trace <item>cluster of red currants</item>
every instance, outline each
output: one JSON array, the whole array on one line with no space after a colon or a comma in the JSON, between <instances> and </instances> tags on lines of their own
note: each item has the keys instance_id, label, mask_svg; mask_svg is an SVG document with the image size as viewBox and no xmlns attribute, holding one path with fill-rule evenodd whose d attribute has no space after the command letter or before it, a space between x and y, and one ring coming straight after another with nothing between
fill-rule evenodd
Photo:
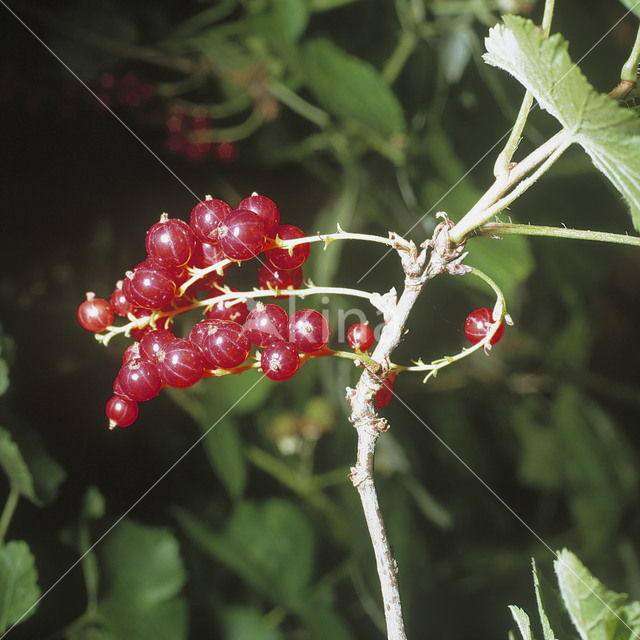
<instances>
[{"instance_id":1,"label":"cluster of red currants","mask_svg":"<svg viewBox=\"0 0 640 640\"><path fill-rule=\"evenodd\" d=\"M279 246L281 240L305 238L304 232L294 225L280 224L279 208L269 198L255 194L242 200L235 211L224 201L208 197L193 208L189 223L165 215L146 232L147 258L118 282L109 302L89 293L77 312L79 322L87 330L98 333L110 328L116 315L137 321L131 332L136 341L125 350L122 365L113 386L114 396L108 401L106 411L110 426L128 427L138 416L138 402L150 400L165 386L182 388L191 386L204 377L239 372L258 365L246 364L253 345L263 351L255 356L264 374L272 380L286 380L295 374L304 360L314 355L326 355L330 331L327 319L317 311L308 308L297 311L290 317L279 305L258 303L251 312L242 298L229 299L230 287L224 287L225 269L233 262L244 262L263 255L257 276L260 287L275 294L286 294L286 289L299 287L303 279L302 266L309 256L310 246L306 241L287 248ZM176 337L171 331L172 317L183 309L205 305L206 316L191 329L187 338ZM197 297L203 290L207 296L205 304ZM194 283L182 289L190 278ZM215 298L225 295L217 304Z\"/></svg>"},{"instance_id":2,"label":"cluster of red currants","mask_svg":"<svg viewBox=\"0 0 640 640\"><path fill-rule=\"evenodd\" d=\"M168 135L166 142L167 147L170 151L191 161L197 161L214 154L221 162L229 162L236 158L237 152L237 145L232 142L221 142L215 143L208 141L198 141L191 139L199 135L205 135L213 130L212 121L205 108L197 107L187 110L184 106L172 105L169 110L165 123Z\"/></svg>"}]
</instances>

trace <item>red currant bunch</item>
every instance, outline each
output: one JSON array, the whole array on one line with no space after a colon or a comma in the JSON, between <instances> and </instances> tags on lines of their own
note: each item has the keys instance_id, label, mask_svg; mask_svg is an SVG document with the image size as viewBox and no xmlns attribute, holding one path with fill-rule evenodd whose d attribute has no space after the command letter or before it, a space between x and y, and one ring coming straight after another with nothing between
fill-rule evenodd
<instances>
[{"instance_id":1,"label":"red currant bunch","mask_svg":"<svg viewBox=\"0 0 640 640\"><path fill-rule=\"evenodd\" d=\"M119 280L108 301L90 293L78 309L78 320L85 329L102 335L97 337L106 344L118 332L133 336L135 341L125 349L121 367L113 383L113 395L106 404L106 412L110 427L131 425L138 417L138 403L155 398L164 387L184 388L192 386L203 378L260 368L265 376L273 380L290 379L307 359L334 353L327 347L330 334L329 324L323 315L312 309L301 309L290 316L278 304L258 302L250 313L245 296L225 283L228 269L233 263L256 259L260 261L257 277L259 286L274 297L286 297L291 289L299 288L303 280L302 266L310 254L309 242L298 242L292 246L282 245L283 241L305 239L304 231L292 225L280 223L280 213L276 204L265 196L254 194L241 201L235 210L222 200L208 196L191 210L188 223L164 214L148 230L145 238L146 258ZM195 323L185 338L173 333L173 317L197 308L205 315ZM130 323L119 328L113 326L115 316L126 318Z\"/></svg>"},{"instance_id":2,"label":"red currant bunch","mask_svg":"<svg viewBox=\"0 0 640 640\"><path fill-rule=\"evenodd\" d=\"M464 332L467 339L471 344L476 344L485 338L488 334L492 324L494 323L492 310L488 308L478 308L473 311L467 316L464 326ZM501 322L496 332L490 340L490 344L494 345L502 338L504 331L504 323Z\"/></svg>"}]
</instances>

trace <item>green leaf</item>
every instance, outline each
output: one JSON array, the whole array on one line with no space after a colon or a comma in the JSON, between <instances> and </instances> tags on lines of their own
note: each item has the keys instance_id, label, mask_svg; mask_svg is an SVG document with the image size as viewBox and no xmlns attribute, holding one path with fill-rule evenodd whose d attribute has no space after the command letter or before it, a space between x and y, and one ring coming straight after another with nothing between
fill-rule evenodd
<instances>
[{"instance_id":1,"label":"green leaf","mask_svg":"<svg viewBox=\"0 0 640 640\"><path fill-rule=\"evenodd\" d=\"M315 39L305 43L302 52L302 62L305 76L309 87L319 101L326 109L349 124L365 130L370 130L387 139L395 135L404 133L406 129L404 114L399 101L374 67L368 63L347 53L327 39Z\"/></svg>"},{"instance_id":2,"label":"green leaf","mask_svg":"<svg viewBox=\"0 0 640 640\"><path fill-rule=\"evenodd\" d=\"M616 529L626 506L634 502L638 483L637 462L633 456L632 449L605 413L578 390L565 385L558 390L551 412L551 422L559 437L559 443L564 455L563 470L570 506L584 540L593 549L602 548Z\"/></svg>"},{"instance_id":3,"label":"green leaf","mask_svg":"<svg viewBox=\"0 0 640 640\"><path fill-rule=\"evenodd\" d=\"M130 640L134 638L138 640L186 640L188 636L188 609L186 601L182 598L176 597L142 609L135 603L128 601L125 594L109 597L100 605L99 613L111 633L108 638L114 637L120 640Z\"/></svg>"},{"instance_id":4,"label":"green leaf","mask_svg":"<svg viewBox=\"0 0 640 640\"><path fill-rule=\"evenodd\" d=\"M283 640L283 636L278 630L269 625L265 619L264 614L258 609L250 607L231 607L224 610L223 617L224 638L227 640Z\"/></svg>"},{"instance_id":5,"label":"green leaf","mask_svg":"<svg viewBox=\"0 0 640 640\"><path fill-rule=\"evenodd\" d=\"M540 106L556 118L571 134L572 140L580 144L590 156L595 166L605 174L627 200L635 228L640 230L640 118L629 110L621 107L606 95L597 93L568 55L568 44L559 33L546 40L534 23L517 16L504 16L504 24L494 26L485 42L488 53L484 55L485 61L510 73L533 94Z\"/></svg>"},{"instance_id":6,"label":"green leaf","mask_svg":"<svg viewBox=\"0 0 640 640\"><path fill-rule=\"evenodd\" d=\"M177 595L185 583L186 574L179 552L178 541L168 529L144 526L125 519L102 545L104 571L109 585L106 597L100 603L99 614L107 629L120 640L135 638L139 640L186 640L188 633L188 612L186 601Z\"/></svg>"},{"instance_id":7,"label":"green leaf","mask_svg":"<svg viewBox=\"0 0 640 640\"><path fill-rule=\"evenodd\" d=\"M640 19L640 3L636 0L620 0L624 6L635 14Z\"/></svg>"},{"instance_id":8,"label":"green leaf","mask_svg":"<svg viewBox=\"0 0 640 640\"><path fill-rule=\"evenodd\" d=\"M28 619L35 611L41 592L37 584L37 574L34 558L25 542L21 541L11 541L0 548L0 632L5 631L9 625Z\"/></svg>"},{"instance_id":9,"label":"green leaf","mask_svg":"<svg viewBox=\"0 0 640 640\"><path fill-rule=\"evenodd\" d=\"M205 451L214 470L232 498L236 499L241 497L246 487L248 479L247 463L243 451L242 441L238 432L238 426L236 422L228 417L218 424L205 438L204 443Z\"/></svg>"},{"instance_id":10,"label":"green leaf","mask_svg":"<svg viewBox=\"0 0 640 640\"><path fill-rule=\"evenodd\" d=\"M104 516L105 512L105 498L95 486L90 486L85 493L81 515L82 519L98 519Z\"/></svg>"},{"instance_id":11,"label":"green leaf","mask_svg":"<svg viewBox=\"0 0 640 640\"><path fill-rule=\"evenodd\" d=\"M616 636L610 633L620 622L614 612L626 602L626 595L607 590L586 568L574 554L565 549L560 551L554 565L563 601L572 621L582 640L608 640Z\"/></svg>"},{"instance_id":12,"label":"green leaf","mask_svg":"<svg viewBox=\"0 0 640 640\"><path fill-rule=\"evenodd\" d=\"M557 640L550 624L545 608L545 604L537 572L536 561L532 559L532 570L534 582L534 586L539 615L543 633L544 640Z\"/></svg>"},{"instance_id":13,"label":"green leaf","mask_svg":"<svg viewBox=\"0 0 640 640\"><path fill-rule=\"evenodd\" d=\"M303 598L302 590L310 580L313 564L314 542L313 530L300 510L288 501L273 499L260 504L245 502L238 503L223 535L214 533L204 523L185 511L177 509L176 516L188 535L203 549L238 575L265 596L288 606L293 606Z\"/></svg>"},{"instance_id":14,"label":"green leaf","mask_svg":"<svg viewBox=\"0 0 640 640\"><path fill-rule=\"evenodd\" d=\"M531 632L530 621L529 617L523 609L510 604L509 609L517 625L523 640L534 640Z\"/></svg>"},{"instance_id":15,"label":"green leaf","mask_svg":"<svg viewBox=\"0 0 640 640\"><path fill-rule=\"evenodd\" d=\"M11 484L20 494L28 499L35 504L40 504L33 489L33 480L30 472L17 446L13 441L8 431L0 426L0 465L7 475Z\"/></svg>"},{"instance_id":16,"label":"green leaf","mask_svg":"<svg viewBox=\"0 0 640 640\"><path fill-rule=\"evenodd\" d=\"M113 533L108 536L103 544L105 575L110 586L109 595L116 598L121 594L131 604L140 609L148 608L173 597L178 594L185 581L186 575L179 553L178 541L168 529L151 527L124 520Z\"/></svg>"},{"instance_id":17,"label":"green leaf","mask_svg":"<svg viewBox=\"0 0 640 640\"><path fill-rule=\"evenodd\" d=\"M309 19L309 13L305 0L270 0L268 8L263 14L251 17L251 23L252 31L257 32L264 36L275 39L284 38L291 41L297 40L305 30Z\"/></svg>"}]
</instances>

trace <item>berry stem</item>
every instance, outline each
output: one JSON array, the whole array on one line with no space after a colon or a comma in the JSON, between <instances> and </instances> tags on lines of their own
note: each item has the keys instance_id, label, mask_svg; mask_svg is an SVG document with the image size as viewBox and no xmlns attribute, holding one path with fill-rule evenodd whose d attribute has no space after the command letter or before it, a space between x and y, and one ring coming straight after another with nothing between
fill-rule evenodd
<instances>
[{"instance_id":1,"label":"berry stem","mask_svg":"<svg viewBox=\"0 0 640 640\"><path fill-rule=\"evenodd\" d=\"M209 306L230 300L237 300L256 299L273 296L278 293L299 297L303 299L308 295L336 295L341 294L366 299L371 302L376 294L360 290L342 287L318 287L312 285L299 289L288 289L282 292L271 290L231 291L221 286L220 290L226 292L221 295L198 301L188 305L167 311L152 311L149 316L138 318L130 315L130 322L120 326L111 326L103 334L95 334L95 338L106 347L113 337L120 334L129 336L132 330L150 325L155 328L157 321L163 318L172 318L177 315L197 308Z\"/></svg>"},{"instance_id":2,"label":"berry stem","mask_svg":"<svg viewBox=\"0 0 640 640\"><path fill-rule=\"evenodd\" d=\"M432 377L436 376L440 369L469 356L482 349L488 354L491 349L491 340L499 329L503 321L509 324L514 324L506 311L506 303L504 295L496 283L488 276L483 272L475 268L471 267L469 273L481 279L491 287L496 295L496 301L493 311L493 322L486 336L470 348L463 348L461 352L453 356L445 356L427 364L419 360L412 366L408 366L396 365L396 370L401 371L426 371L428 372L423 381L424 384Z\"/></svg>"}]
</instances>

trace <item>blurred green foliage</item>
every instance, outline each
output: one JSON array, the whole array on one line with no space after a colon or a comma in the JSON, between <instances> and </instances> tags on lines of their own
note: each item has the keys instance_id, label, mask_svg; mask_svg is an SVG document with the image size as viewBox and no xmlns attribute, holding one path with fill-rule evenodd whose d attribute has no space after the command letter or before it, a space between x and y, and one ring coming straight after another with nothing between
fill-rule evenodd
<instances>
[{"instance_id":1,"label":"blurred green foliage","mask_svg":"<svg viewBox=\"0 0 640 640\"><path fill-rule=\"evenodd\" d=\"M384 621L373 557L357 495L347 478L356 451L343 391L359 374L348 362L310 361L293 380L277 385L250 373L201 382L192 389L167 393L145 406L134 428L106 433L103 411L125 342L102 349L74 323L75 308L87 289L108 297L115 280L142 258L144 232L163 210L186 219L193 196L91 98L80 98L53 59L8 16L1 24L3 42L15 43L1 70L7 97L0 106L1 157L8 179L3 187L0 364L0 458L8 500L0 524L0 629L6 629L28 612L8 637L118 640L136 638L310 639L384 637ZM512 124L524 90L505 74L482 63L483 39L502 11L516 11L540 21L541 2L480 0L269 0L136 4L112 1L53 8L46 2L25 5L23 17L85 82L97 89L101 74L135 74L154 87L154 99L141 107L110 105L194 192L236 201L255 190L275 199L284 219L309 231L400 232L420 243L433 232L437 210L458 221L490 184L499 141ZM503 288L515 324L487 358L478 354L421 386L419 379L400 375L395 388L400 399L384 410L392 429L380 439L376 467L381 506L396 557L409 637L504 637L513 625L506 605L519 603L516 624L521 630L541 593L530 589L527 568L530 556L549 574L553 549L568 546L607 584L640 600L637 415L640 399L637 329L640 256L635 249L546 240L475 238L466 261L491 275ZM626 232L632 228L624 204L578 148L569 150L545 178L501 216L516 221ZM445 276L430 283L414 311L395 360L434 359L461 349L463 320L472 307L492 305L490 293L467 279ZM563 33L586 76L600 92L612 88L633 41L636 20L628 17L592 52L591 47L624 13L622 4L599 0L587 12L579 0L559 1L553 29ZM306 273L317 285L342 285L380 291L402 286L402 272L392 254L370 271L383 252L369 246L333 244L324 252L316 245ZM211 155L192 162L167 150L165 122L175 108L208 115L211 125L204 138L236 144L237 157L230 163ZM536 108L516 157L521 157L558 130L554 121ZM340 314L356 306L348 299L308 300L304 303L329 312L337 346ZM543 609L559 639L576 634L552 612L558 597L549 587ZM478 482L471 469L531 527L538 539ZM248 264L232 274L250 288L256 277ZM381 321L372 308L361 308L373 326Z\"/></svg>"}]
</instances>

